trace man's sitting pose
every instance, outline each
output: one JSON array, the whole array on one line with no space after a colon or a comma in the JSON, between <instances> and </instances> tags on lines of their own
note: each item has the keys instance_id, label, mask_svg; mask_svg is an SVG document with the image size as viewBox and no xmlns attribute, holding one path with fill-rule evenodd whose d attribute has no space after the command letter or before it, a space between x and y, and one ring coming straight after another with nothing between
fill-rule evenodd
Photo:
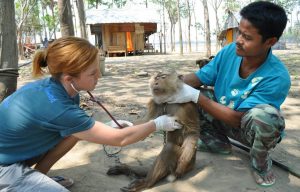
<instances>
[{"instance_id":1,"label":"man's sitting pose","mask_svg":"<svg viewBox=\"0 0 300 192\"><path fill-rule=\"evenodd\" d=\"M240 11L242 17L239 26L239 34L235 42L223 48L210 63L205 66L195 73L185 75L184 80L188 85L184 85L183 89L170 99L169 103L179 103L193 101L198 104L202 111L201 115L202 121L200 137L198 144L199 151L204 149L212 152L231 153L231 145L228 137L236 140L250 147L251 163L255 180L258 184L265 186L269 186L275 183L275 176L271 169L272 165L272 161L269 155L269 150L273 148L281 139L281 135L285 127L285 123L280 110L280 106L284 101L287 96L291 84L289 74L284 64L275 56L272 53L271 47L278 41L286 26L287 21L287 17L283 8L270 2L262 1L249 4ZM195 89L191 87L199 88L202 85L212 86L214 90Z\"/></svg>"}]
</instances>

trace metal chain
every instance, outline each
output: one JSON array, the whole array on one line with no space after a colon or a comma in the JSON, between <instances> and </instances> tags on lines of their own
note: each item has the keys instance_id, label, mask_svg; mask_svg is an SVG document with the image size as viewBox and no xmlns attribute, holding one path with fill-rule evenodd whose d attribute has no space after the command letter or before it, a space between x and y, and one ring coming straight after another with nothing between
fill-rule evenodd
<instances>
[{"instance_id":1,"label":"metal chain","mask_svg":"<svg viewBox=\"0 0 300 192\"><path fill-rule=\"evenodd\" d=\"M87 100L92 102L93 105L92 108L93 109L92 114L95 113L96 109L95 111L95 103L99 105L111 118L121 129L122 127L108 111L98 100L96 100L94 96L88 91L87 93L91 96L90 97L89 99L88 97L84 95L79 92L77 93L81 96L80 97L87 99ZM105 152L106 156L111 158L111 157L115 158L115 162L118 163L120 163L120 159L118 155L118 153L120 153L122 149L122 147L121 147L116 151L118 152L111 153L110 154L106 148L107 145L103 144L102 144L104 152Z\"/></svg>"},{"instance_id":2,"label":"metal chain","mask_svg":"<svg viewBox=\"0 0 300 192\"><path fill-rule=\"evenodd\" d=\"M165 145L167 142L167 134L166 133L168 132L164 131L163 132L163 144ZM167 113L167 109L166 111L167 106L167 102L166 104L165 102L163 110L163 114L162 115L168 114Z\"/></svg>"}]
</instances>

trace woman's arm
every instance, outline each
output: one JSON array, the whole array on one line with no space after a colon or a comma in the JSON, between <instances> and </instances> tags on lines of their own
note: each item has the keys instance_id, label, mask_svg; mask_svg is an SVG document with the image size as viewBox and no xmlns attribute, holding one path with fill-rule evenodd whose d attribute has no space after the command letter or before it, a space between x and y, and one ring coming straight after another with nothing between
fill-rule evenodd
<instances>
[{"instance_id":1,"label":"woman's arm","mask_svg":"<svg viewBox=\"0 0 300 192\"><path fill-rule=\"evenodd\" d=\"M115 128L113 128L103 123L96 121L93 127L85 131L80 132L73 134L76 137L80 139L95 143L101 144L105 144L113 146L123 146L134 143L145 138L146 137L151 133L155 131L156 129L155 123L152 121L143 124L131 126L132 127L126 127L121 129Z\"/></svg>"},{"instance_id":2,"label":"woman's arm","mask_svg":"<svg viewBox=\"0 0 300 192\"><path fill-rule=\"evenodd\" d=\"M171 131L182 128L182 125L177 122L176 117L167 115L162 115L146 123L133 126L127 127L120 129L113 128L107 125L100 122L96 121L93 127L85 131L73 134L77 138L100 144L105 144L115 146L123 146L134 143L144 138L156 130Z\"/></svg>"}]
</instances>

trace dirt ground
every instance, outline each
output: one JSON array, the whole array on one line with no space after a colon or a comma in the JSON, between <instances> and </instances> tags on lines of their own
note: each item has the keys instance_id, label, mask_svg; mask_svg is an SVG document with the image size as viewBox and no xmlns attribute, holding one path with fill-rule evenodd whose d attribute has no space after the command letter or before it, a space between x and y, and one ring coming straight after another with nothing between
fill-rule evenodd
<instances>
[{"instance_id":1,"label":"dirt ground","mask_svg":"<svg viewBox=\"0 0 300 192\"><path fill-rule=\"evenodd\" d=\"M195 59L203 58L203 53L193 53L180 56L176 54L168 55L150 55L106 58L105 63L106 73L100 80L93 93L113 115L117 119L122 119L133 121L144 115L146 104L150 97L148 86L148 81L152 73L165 69L174 68L180 75L196 71ZM274 171L277 177L276 184L270 188L259 187L254 181L250 171L248 154L238 148L234 147L233 153L229 155L220 155L203 152L197 152L196 166L193 170L182 178L172 183L163 180L147 191L156 192L225 192L229 191L248 192L295 192L300 191L300 179L274 165ZM70 190L74 192L118 192L120 187L127 186L130 179L124 176L107 176L106 172L109 166L115 165L118 161L132 165L150 166L162 148L163 142L161 134L155 133L144 140L123 148L117 157L107 157L103 150L103 146L82 141L54 166L49 175L63 175L74 179L75 184ZM292 86L288 97L281 107L286 119L286 136L283 140L272 152L271 157L300 174L300 77L300 50L273 51L286 63L292 77ZM103 110L90 102L85 102L89 113L93 113L96 119L105 122L110 120ZM19 87L32 80L29 75L30 66L20 68Z\"/></svg>"}]
</instances>

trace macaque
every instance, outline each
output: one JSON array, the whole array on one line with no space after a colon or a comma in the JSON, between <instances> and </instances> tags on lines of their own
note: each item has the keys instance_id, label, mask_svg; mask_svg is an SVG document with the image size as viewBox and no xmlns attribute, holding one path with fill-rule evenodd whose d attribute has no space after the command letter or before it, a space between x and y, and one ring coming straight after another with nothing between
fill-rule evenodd
<instances>
[{"instance_id":1,"label":"macaque","mask_svg":"<svg viewBox=\"0 0 300 192\"><path fill-rule=\"evenodd\" d=\"M196 66L197 64L199 68L202 68L203 67L211 61L214 57L215 56L211 56L207 59L202 59L196 60Z\"/></svg>"},{"instance_id":2,"label":"macaque","mask_svg":"<svg viewBox=\"0 0 300 192\"><path fill-rule=\"evenodd\" d=\"M150 188L163 178L168 177L169 180L174 180L182 176L193 168L196 158L197 141L199 137L200 128L199 125L199 113L196 104L192 103L192 102L180 104L169 104L166 102L168 98L179 90L183 84L182 76L178 76L176 72L164 73L161 72L151 77L150 82L150 89L153 97L149 102L147 107L148 111L144 119L146 121L153 119L161 115L168 114L177 118L177 121L183 125L182 129L177 130L166 133L166 143L150 169L148 170L141 166L131 167L125 164L118 165L110 168L107 173L109 175L115 175L124 174L130 176L135 176L136 179L134 180L126 187L121 188L121 191L133 192L134 191L139 191Z\"/></svg>"}]
</instances>

